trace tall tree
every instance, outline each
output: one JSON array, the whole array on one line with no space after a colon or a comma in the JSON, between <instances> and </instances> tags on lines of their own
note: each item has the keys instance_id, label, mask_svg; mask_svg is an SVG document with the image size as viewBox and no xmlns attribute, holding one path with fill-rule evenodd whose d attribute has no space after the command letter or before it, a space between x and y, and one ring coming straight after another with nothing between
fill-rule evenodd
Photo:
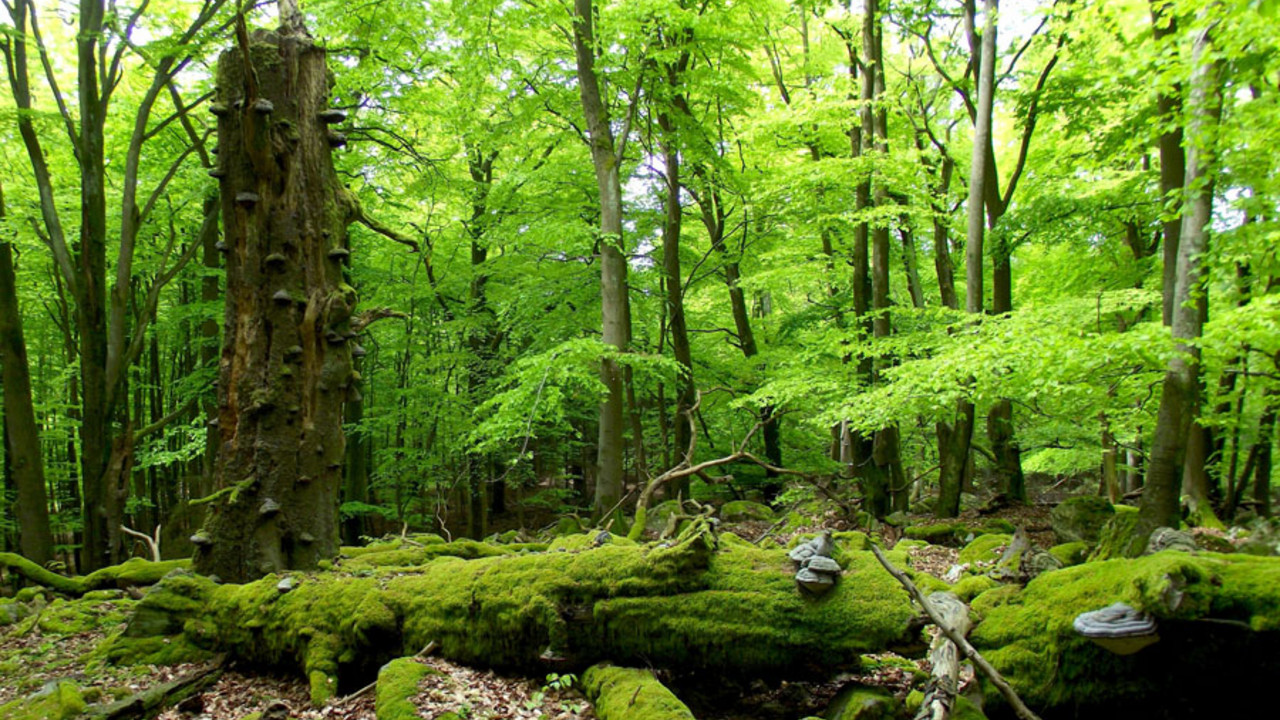
<instances>
[{"instance_id":1,"label":"tall tree","mask_svg":"<svg viewBox=\"0 0 1280 720\"><path fill-rule=\"evenodd\" d=\"M1146 533L1160 526L1177 526L1179 522L1179 499L1188 432L1199 406L1200 358L1195 342L1201 336L1204 318L1198 302L1206 273L1205 256L1213 204L1214 137L1221 112L1221 91L1218 62L1213 56L1213 46L1208 28L1197 33L1192 52L1192 73L1187 104L1188 117L1185 136L1188 146L1184 186L1186 190L1179 240L1172 331L1178 350L1170 359L1163 381L1160 405L1141 507L1141 517Z\"/></svg>"},{"instance_id":2,"label":"tall tree","mask_svg":"<svg viewBox=\"0 0 1280 720\"><path fill-rule=\"evenodd\" d=\"M602 341L619 352L626 352L631 339L631 323L622 217L622 196L620 170L629 130L625 128L616 141L596 70L596 9L592 0L574 0L573 37L580 97L597 185L600 220L599 248L601 275ZM624 471L623 463L625 426L623 372L616 358L606 357L601 360L600 377L608 392L600 408L598 443L598 471L593 505L597 514L611 512L622 498Z\"/></svg>"}]
</instances>

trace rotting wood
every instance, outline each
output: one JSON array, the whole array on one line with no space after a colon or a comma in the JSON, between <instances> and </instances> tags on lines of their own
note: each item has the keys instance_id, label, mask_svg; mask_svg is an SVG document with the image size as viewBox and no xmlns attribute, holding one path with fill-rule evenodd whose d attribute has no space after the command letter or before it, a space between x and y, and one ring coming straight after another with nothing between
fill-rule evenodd
<instances>
[{"instance_id":1,"label":"rotting wood","mask_svg":"<svg viewBox=\"0 0 1280 720\"><path fill-rule=\"evenodd\" d=\"M934 673L925 688L924 700L914 720L946 720L951 714L960 685L960 655L956 645L941 629L944 625L962 637L967 636L972 624L969 617L969 607L951 592L935 592L928 597L941 619L938 635L933 639L928 657Z\"/></svg>"}]
</instances>

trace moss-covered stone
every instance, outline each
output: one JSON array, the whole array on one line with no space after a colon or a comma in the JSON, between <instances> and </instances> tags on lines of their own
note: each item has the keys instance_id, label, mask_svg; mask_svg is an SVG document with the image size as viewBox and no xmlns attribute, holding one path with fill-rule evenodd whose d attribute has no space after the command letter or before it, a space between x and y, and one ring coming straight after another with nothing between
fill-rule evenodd
<instances>
[{"instance_id":1,"label":"moss-covered stone","mask_svg":"<svg viewBox=\"0 0 1280 720\"><path fill-rule=\"evenodd\" d=\"M436 671L413 658L402 658L391 661L381 668L377 677L375 709L377 720L416 720L419 716L416 707L412 701L423 678Z\"/></svg>"},{"instance_id":2,"label":"moss-covered stone","mask_svg":"<svg viewBox=\"0 0 1280 720\"><path fill-rule=\"evenodd\" d=\"M999 561L1004 550L1012 541L1012 536L1007 534L984 534L976 537L961 550L958 556L958 562L973 565L980 563L992 565Z\"/></svg>"},{"instance_id":3,"label":"moss-covered stone","mask_svg":"<svg viewBox=\"0 0 1280 720\"><path fill-rule=\"evenodd\" d=\"M841 690L832 701L825 714L826 720L892 720L900 715L900 707L893 695L881 688L856 685L851 685Z\"/></svg>"},{"instance_id":4,"label":"moss-covered stone","mask_svg":"<svg viewBox=\"0 0 1280 720\"><path fill-rule=\"evenodd\" d=\"M1166 552L1135 559L1094 562L1057 571L1030 581L1022 591L1010 585L981 594L973 602L973 610L982 618L971 634L971 642L993 663L1030 706L1086 715L1105 707L1108 715L1139 710L1150 716L1153 701L1191 715L1209 711L1227 684L1249 687L1262 684L1265 677L1280 670L1280 657L1273 651L1280 638L1280 560L1229 555L1194 555ZM1071 624L1078 614L1107 606L1121 601L1158 619L1161 642L1136 654L1120 657L1075 634Z\"/></svg>"},{"instance_id":5,"label":"moss-covered stone","mask_svg":"<svg viewBox=\"0 0 1280 720\"><path fill-rule=\"evenodd\" d=\"M86 711L87 705L76 685L68 681L61 681L32 696L15 700L0 707L0 718L7 720L70 720Z\"/></svg>"},{"instance_id":6,"label":"moss-covered stone","mask_svg":"<svg viewBox=\"0 0 1280 720\"><path fill-rule=\"evenodd\" d=\"M736 500L725 503L720 509L720 517L727 522L746 522L750 521L771 522L776 518L773 511L767 506L760 503L743 500Z\"/></svg>"},{"instance_id":7,"label":"moss-covered stone","mask_svg":"<svg viewBox=\"0 0 1280 720\"><path fill-rule=\"evenodd\" d=\"M1103 526L1098 538L1098 543L1088 559L1093 560L1106 560L1116 558L1133 558L1141 554L1146 548L1147 533L1141 532L1139 512L1137 508L1121 505L1114 508L1116 514Z\"/></svg>"},{"instance_id":8,"label":"moss-covered stone","mask_svg":"<svg viewBox=\"0 0 1280 720\"><path fill-rule=\"evenodd\" d=\"M1116 512L1111 503L1102 497L1094 496L1082 496L1067 499L1053 508L1050 515L1052 527L1060 542L1084 542L1092 544L1098 542L1102 529Z\"/></svg>"},{"instance_id":9,"label":"moss-covered stone","mask_svg":"<svg viewBox=\"0 0 1280 720\"><path fill-rule=\"evenodd\" d=\"M603 545L636 546L635 541L623 536L607 533L601 538L602 531L590 531L585 533L557 537L549 544L548 551L555 552L565 551L570 552L577 552Z\"/></svg>"},{"instance_id":10,"label":"moss-covered stone","mask_svg":"<svg viewBox=\"0 0 1280 720\"><path fill-rule=\"evenodd\" d=\"M1088 558L1089 547L1087 543L1083 542L1072 542L1056 545L1047 551L1062 564L1063 567L1069 567L1083 563Z\"/></svg>"},{"instance_id":11,"label":"moss-covered stone","mask_svg":"<svg viewBox=\"0 0 1280 720\"><path fill-rule=\"evenodd\" d=\"M972 575L962 579L951 588L951 592L965 602L969 602L978 596L1000 585L999 581L986 575Z\"/></svg>"},{"instance_id":12,"label":"moss-covered stone","mask_svg":"<svg viewBox=\"0 0 1280 720\"><path fill-rule=\"evenodd\" d=\"M588 669L583 677L583 684L587 695L593 704L596 716L603 720L695 720L692 712L668 689L659 682L649 670L601 665L595 665Z\"/></svg>"}]
</instances>

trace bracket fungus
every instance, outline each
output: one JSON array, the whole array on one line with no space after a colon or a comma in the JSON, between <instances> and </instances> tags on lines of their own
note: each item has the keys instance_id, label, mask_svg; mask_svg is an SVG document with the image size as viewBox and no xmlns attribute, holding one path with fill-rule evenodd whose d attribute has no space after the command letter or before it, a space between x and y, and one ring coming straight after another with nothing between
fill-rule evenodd
<instances>
[{"instance_id":1,"label":"bracket fungus","mask_svg":"<svg viewBox=\"0 0 1280 720\"><path fill-rule=\"evenodd\" d=\"M326 124L337 124L346 120L346 113L340 109L332 108L318 112L318 117L320 121Z\"/></svg>"},{"instance_id":2,"label":"bracket fungus","mask_svg":"<svg viewBox=\"0 0 1280 720\"><path fill-rule=\"evenodd\" d=\"M792 549L789 554L789 558L800 566L794 578L800 587L814 594L821 594L831 589L834 585L841 572L841 567L831 556L833 541L830 531L824 531L815 538Z\"/></svg>"},{"instance_id":3,"label":"bracket fungus","mask_svg":"<svg viewBox=\"0 0 1280 720\"><path fill-rule=\"evenodd\" d=\"M1073 626L1077 633L1116 654L1123 655L1132 654L1158 641L1157 624L1153 618L1122 602L1118 602L1099 610L1082 613L1074 619Z\"/></svg>"}]
</instances>

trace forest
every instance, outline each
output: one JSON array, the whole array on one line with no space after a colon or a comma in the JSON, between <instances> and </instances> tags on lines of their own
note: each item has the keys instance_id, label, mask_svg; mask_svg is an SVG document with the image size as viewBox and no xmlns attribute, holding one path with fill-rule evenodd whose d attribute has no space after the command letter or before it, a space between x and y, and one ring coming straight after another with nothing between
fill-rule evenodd
<instances>
[{"instance_id":1,"label":"forest","mask_svg":"<svg viewBox=\"0 0 1280 720\"><path fill-rule=\"evenodd\" d=\"M1280 2L1271 0L0 0L0 379L3 431L0 502L0 720L93 718L675 720L1177 718L1272 707L1263 690L1280 669L1280 525L1271 500L1280 398Z\"/></svg>"}]
</instances>

